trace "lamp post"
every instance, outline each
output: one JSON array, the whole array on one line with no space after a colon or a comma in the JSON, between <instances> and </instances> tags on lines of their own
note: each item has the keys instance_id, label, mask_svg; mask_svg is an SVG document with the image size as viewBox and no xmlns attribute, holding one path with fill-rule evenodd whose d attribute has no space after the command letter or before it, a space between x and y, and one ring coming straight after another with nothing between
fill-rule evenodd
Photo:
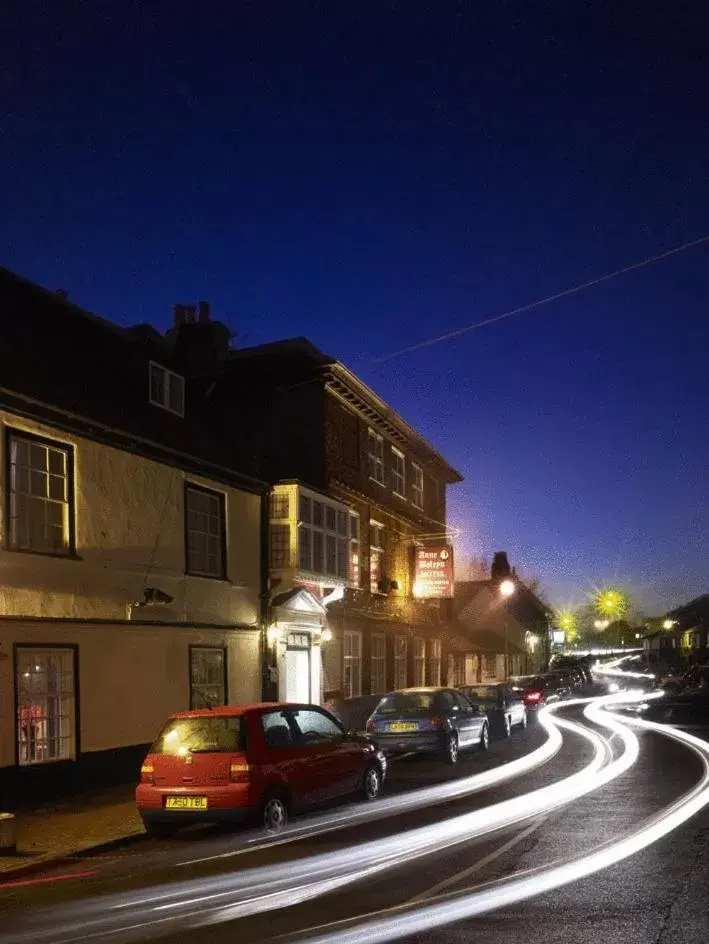
<instances>
[{"instance_id":1,"label":"lamp post","mask_svg":"<svg viewBox=\"0 0 709 944\"><path fill-rule=\"evenodd\" d=\"M501 595L503 599L505 616L504 623L504 647L505 669L505 682L509 676L509 658L508 651L509 647L508 640L508 602L510 597L515 593L516 589L514 581L510 579L506 579L501 582L499 589Z\"/></svg>"}]
</instances>

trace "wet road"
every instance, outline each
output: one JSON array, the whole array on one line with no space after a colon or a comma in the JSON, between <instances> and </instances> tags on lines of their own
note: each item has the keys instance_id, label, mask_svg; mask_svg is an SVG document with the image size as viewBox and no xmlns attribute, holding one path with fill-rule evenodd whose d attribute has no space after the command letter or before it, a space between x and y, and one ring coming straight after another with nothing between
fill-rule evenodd
<instances>
[{"instance_id":1,"label":"wet road","mask_svg":"<svg viewBox=\"0 0 709 944\"><path fill-rule=\"evenodd\" d=\"M337 877L324 878L316 899L234 920L224 911L213 925L184 927L149 924L132 932L136 941L158 933L173 942L220 942L342 940L353 923L357 941L375 940L385 926L401 929L400 940L442 943L464 941L587 944L600 941L646 944L704 944L709 938L709 909L705 903L709 879L709 814L706 809L663 839L617 865L521 903L417 933L426 903L452 902L460 891L484 885L495 890L514 877L530 875L559 860L580 860L601 844L614 842L671 805L703 777L702 761L685 746L651 731L638 733L640 750L634 766L597 790L471 841L463 834L448 848L429 847L425 854L398 861L337 890ZM0 893L4 932L22 931L28 914L53 905L75 901L81 914L82 898L132 890L188 878L191 884L268 865L269 873L283 863L294 878L304 858L315 863L330 852L334 863L347 861L367 840L398 835L421 826L455 822L455 817L508 800L519 806L530 792L579 772L594 759L594 745L578 734L565 731L562 749L550 761L513 781L449 802L281 845L248 851L237 847L249 837L226 836L159 844L146 841L108 857L76 863L77 871L97 871L93 877L47 885L22 887ZM505 743L499 741L488 755L472 754L453 769L422 761L396 763L386 791L393 796L443 781L457 781L528 753L544 742L544 732L535 727ZM620 759L627 748L618 735L608 739L613 758ZM569 708L561 716L581 720L581 709ZM89 926L65 940L86 938ZM307 881L293 881L293 889Z\"/></svg>"}]
</instances>

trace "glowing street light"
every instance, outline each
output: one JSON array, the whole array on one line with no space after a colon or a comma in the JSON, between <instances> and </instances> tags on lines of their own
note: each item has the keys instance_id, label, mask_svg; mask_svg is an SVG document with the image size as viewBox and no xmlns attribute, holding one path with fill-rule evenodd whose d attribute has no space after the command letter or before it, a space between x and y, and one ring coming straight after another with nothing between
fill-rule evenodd
<instances>
[{"instance_id":1,"label":"glowing street light","mask_svg":"<svg viewBox=\"0 0 709 944\"><path fill-rule=\"evenodd\" d=\"M508 579L502 581L499 588L501 595L505 598L509 598L515 593L516 589L514 581Z\"/></svg>"},{"instance_id":2,"label":"glowing street light","mask_svg":"<svg viewBox=\"0 0 709 944\"><path fill-rule=\"evenodd\" d=\"M672 629L676 624L677 626L677 621L668 618L664 620L663 625L663 629L667 631Z\"/></svg>"},{"instance_id":3,"label":"glowing street light","mask_svg":"<svg viewBox=\"0 0 709 944\"><path fill-rule=\"evenodd\" d=\"M594 629L601 631L607 629L610 624L608 620L594 620Z\"/></svg>"}]
</instances>

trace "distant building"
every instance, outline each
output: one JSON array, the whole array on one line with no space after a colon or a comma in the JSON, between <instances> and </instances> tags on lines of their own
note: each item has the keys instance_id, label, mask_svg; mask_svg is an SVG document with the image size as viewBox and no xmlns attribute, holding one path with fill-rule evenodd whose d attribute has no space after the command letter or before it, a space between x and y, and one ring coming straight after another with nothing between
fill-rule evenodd
<instances>
[{"instance_id":1,"label":"distant building","mask_svg":"<svg viewBox=\"0 0 709 944\"><path fill-rule=\"evenodd\" d=\"M0 595L0 808L33 797L137 777L141 759L169 712L259 698L262 686L263 599L262 532L266 524L266 485L233 469L245 467L223 446L224 428L206 395L208 387L186 361L175 338L164 339L148 325L126 330L89 314L56 295L0 269L0 372L2 588ZM208 310L203 305L201 326L209 335Z\"/></svg>"}]
</instances>

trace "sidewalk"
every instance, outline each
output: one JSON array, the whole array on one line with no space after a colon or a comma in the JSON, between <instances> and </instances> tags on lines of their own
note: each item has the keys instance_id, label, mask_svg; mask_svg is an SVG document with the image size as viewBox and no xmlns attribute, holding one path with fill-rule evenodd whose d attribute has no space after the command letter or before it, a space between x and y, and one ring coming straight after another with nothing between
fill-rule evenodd
<instances>
[{"instance_id":1,"label":"sidewalk","mask_svg":"<svg viewBox=\"0 0 709 944\"><path fill-rule=\"evenodd\" d=\"M34 810L23 811L16 813L17 831L17 851L15 855L0 856L0 878L12 878L12 873L30 871L52 862L67 859L82 852L143 834L143 829L133 801L134 785L124 785L54 801Z\"/></svg>"}]
</instances>

